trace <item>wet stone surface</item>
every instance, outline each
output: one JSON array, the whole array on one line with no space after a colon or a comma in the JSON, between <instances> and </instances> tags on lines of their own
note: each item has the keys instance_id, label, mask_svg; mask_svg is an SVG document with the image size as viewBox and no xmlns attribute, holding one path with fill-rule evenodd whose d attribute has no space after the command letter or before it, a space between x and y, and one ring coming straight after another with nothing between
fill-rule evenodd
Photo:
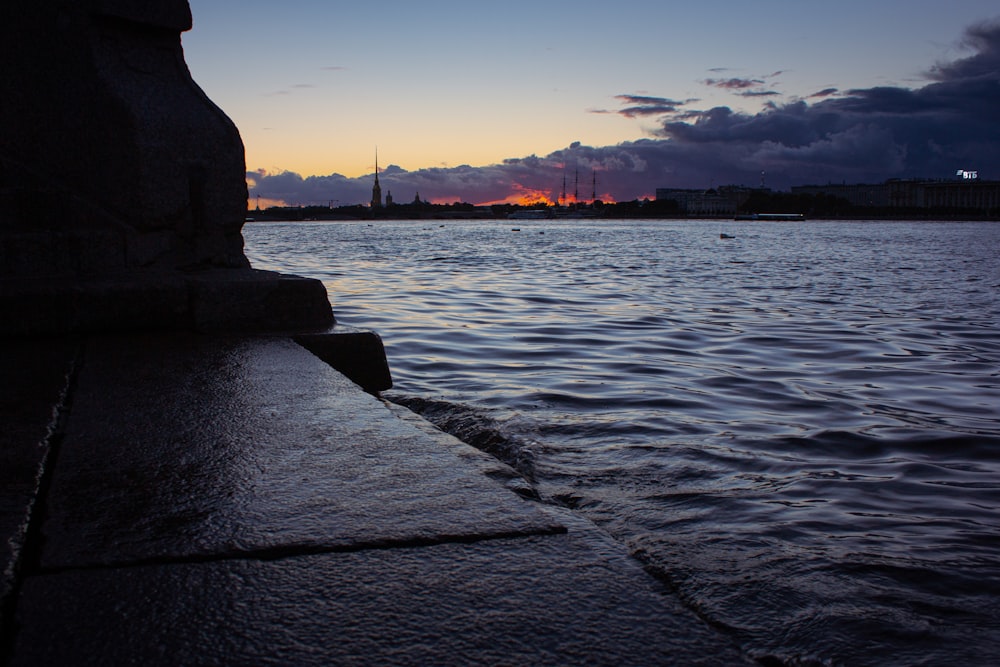
<instances>
[{"instance_id":1,"label":"wet stone surface","mask_svg":"<svg viewBox=\"0 0 1000 667\"><path fill-rule=\"evenodd\" d=\"M49 465L17 576L11 578L0 662L6 665L177 664L223 665L434 664L620 665L737 664L745 661L731 640L708 627L628 556L623 546L574 513L521 498L510 486L518 479L514 470L370 395L289 339L176 335L92 337L75 357L66 391L58 392L60 363L46 364L44 355L27 366L50 370L38 376L34 418L49 401L62 409L50 441Z\"/></svg>"},{"instance_id":2,"label":"wet stone surface","mask_svg":"<svg viewBox=\"0 0 1000 667\"><path fill-rule=\"evenodd\" d=\"M52 485L41 565L43 569L217 557L242 553L282 553L545 532L562 529L554 522L438 445L290 340L165 336L91 339L86 349Z\"/></svg>"},{"instance_id":3,"label":"wet stone surface","mask_svg":"<svg viewBox=\"0 0 1000 667\"><path fill-rule=\"evenodd\" d=\"M78 656L100 656L104 664L257 664L326 665L330 664L457 665L481 664L592 665L743 664L739 654L653 585L652 580L619 550L571 530L569 534L342 554L328 554L273 560L232 560L224 562L77 571L36 578L28 583L20 620L25 627L12 664L72 664Z\"/></svg>"},{"instance_id":4,"label":"wet stone surface","mask_svg":"<svg viewBox=\"0 0 1000 667\"><path fill-rule=\"evenodd\" d=\"M52 434L79 344L70 338L38 341L5 341L0 352L0 452L0 578L0 609L7 610L27 535L28 521L38 493L44 464L50 451Z\"/></svg>"}]
</instances>

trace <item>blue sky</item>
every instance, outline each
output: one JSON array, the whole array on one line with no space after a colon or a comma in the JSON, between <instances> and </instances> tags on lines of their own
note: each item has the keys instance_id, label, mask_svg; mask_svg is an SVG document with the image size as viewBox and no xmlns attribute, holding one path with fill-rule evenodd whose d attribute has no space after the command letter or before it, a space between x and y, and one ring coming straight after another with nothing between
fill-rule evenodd
<instances>
[{"instance_id":1,"label":"blue sky","mask_svg":"<svg viewBox=\"0 0 1000 667\"><path fill-rule=\"evenodd\" d=\"M911 158L930 149L911 146L915 134L930 132L929 141L947 141L950 132L882 123L884 97L870 91L917 91L940 82L934 68L998 49L990 34L976 44L962 43L967 30L1000 18L995 2L960 0L951 3L881 0L817 3L765 0L752 3L625 0L615 3L545 0L477 4L451 1L349 3L308 0L224 2L220 0L190 0L195 28L182 36L186 59L196 81L239 126L246 146L252 193L288 203L362 202L369 196L376 144L384 183L397 200L411 200L416 191L429 200L480 202L554 195L566 170L597 173L600 196L619 201L653 194L655 187L707 187L734 182L756 185L762 170L773 187L786 187L800 178L840 180L939 175L963 166L988 173L1000 165L964 148L941 147L940 173L905 173L934 166ZM851 150L826 171L816 158L825 146L827 154ZM853 122L822 125L819 112L853 115ZM858 90L868 106L850 105ZM960 159L985 164L951 164ZM988 85L978 96L994 94Z\"/></svg>"}]
</instances>

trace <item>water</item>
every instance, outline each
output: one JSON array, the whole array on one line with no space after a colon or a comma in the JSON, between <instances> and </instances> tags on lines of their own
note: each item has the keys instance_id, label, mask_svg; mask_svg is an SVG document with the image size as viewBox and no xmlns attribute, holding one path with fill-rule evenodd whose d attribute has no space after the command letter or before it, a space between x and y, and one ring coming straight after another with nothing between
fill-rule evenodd
<instances>
[{"instance_id":1,"label":"water","mask_svg":"<svg viewBox=\"0 0 1000 667\"><path fill-rule=\"evenodd\" d=\"M1000 664L1000 223L644 221L394 221L338 223L254 223L244 229L253 266L320 278L327 284L338 321L381 332L397 386L388 395L509 461L534 483L544 501L572 507L619 539L707 622L740 643L749 658L767 664L932 665Z\"/></svg>"}]
</instances>

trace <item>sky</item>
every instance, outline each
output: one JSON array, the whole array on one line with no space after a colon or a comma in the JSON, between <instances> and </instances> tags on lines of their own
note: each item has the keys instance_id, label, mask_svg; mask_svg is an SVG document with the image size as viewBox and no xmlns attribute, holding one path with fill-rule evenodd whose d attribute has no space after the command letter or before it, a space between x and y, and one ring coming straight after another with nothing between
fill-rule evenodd
<instances>
[{"instance_id":1,"label":"sky","mask_svg":"<svg viewBox=\"0 0 1000 667\"><path fill-rule=\"evenodd\" d=\"M186 61L196 83L235 121L245 143L251 205L348 205L369 202L377 152L380 184L399 203L419 198L436 203L557 202L565 179L568 198L622 201L655 196L656 188L708 188L731 184L784 190L795 184L878 182L891 178L953 178L958 169L977 170L982 178L1000 179L1000 12L994 0L874 0L827 3L785 0L675 2L671 0L461 2L448 0L358 2L319 0L189 0L195 27L181 37Z\"/></svg>"}]
</instances>

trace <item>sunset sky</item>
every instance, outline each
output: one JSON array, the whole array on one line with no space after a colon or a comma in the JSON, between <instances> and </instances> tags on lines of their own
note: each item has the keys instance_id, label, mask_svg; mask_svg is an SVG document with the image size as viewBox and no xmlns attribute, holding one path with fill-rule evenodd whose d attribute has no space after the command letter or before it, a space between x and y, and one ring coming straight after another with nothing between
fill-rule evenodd
<instances>
[{"instance_id":1,"label":"sunset sky","mask_svg":"<svg viewBox=\"0 0 1000 667\"><path fill-rule=\"evenodd\" d=\"M236 4L214 0L190 0L195 28L181 37L192 77L238 125L245 144L252 199L290 204L359 203L369 200L376 144L383 192L390 189L397 202L413 200L486 202L558 196L563 174L580 174L580 198L588 200L595 171L599 198L621 201L653 195L656 187L709 187L727 184L759 185L762 170L768 186L780 189L806 182L883 180L892 177L949 177L959 168L978 169L985 178L1000 178L1000 14L994 1L854 0L820 4L775 0L744 3L714 1L622 0L614 3L544 0L478 4L441 0L352 3L321 0L249 0Z\"/></svg>"}]
</instances>

